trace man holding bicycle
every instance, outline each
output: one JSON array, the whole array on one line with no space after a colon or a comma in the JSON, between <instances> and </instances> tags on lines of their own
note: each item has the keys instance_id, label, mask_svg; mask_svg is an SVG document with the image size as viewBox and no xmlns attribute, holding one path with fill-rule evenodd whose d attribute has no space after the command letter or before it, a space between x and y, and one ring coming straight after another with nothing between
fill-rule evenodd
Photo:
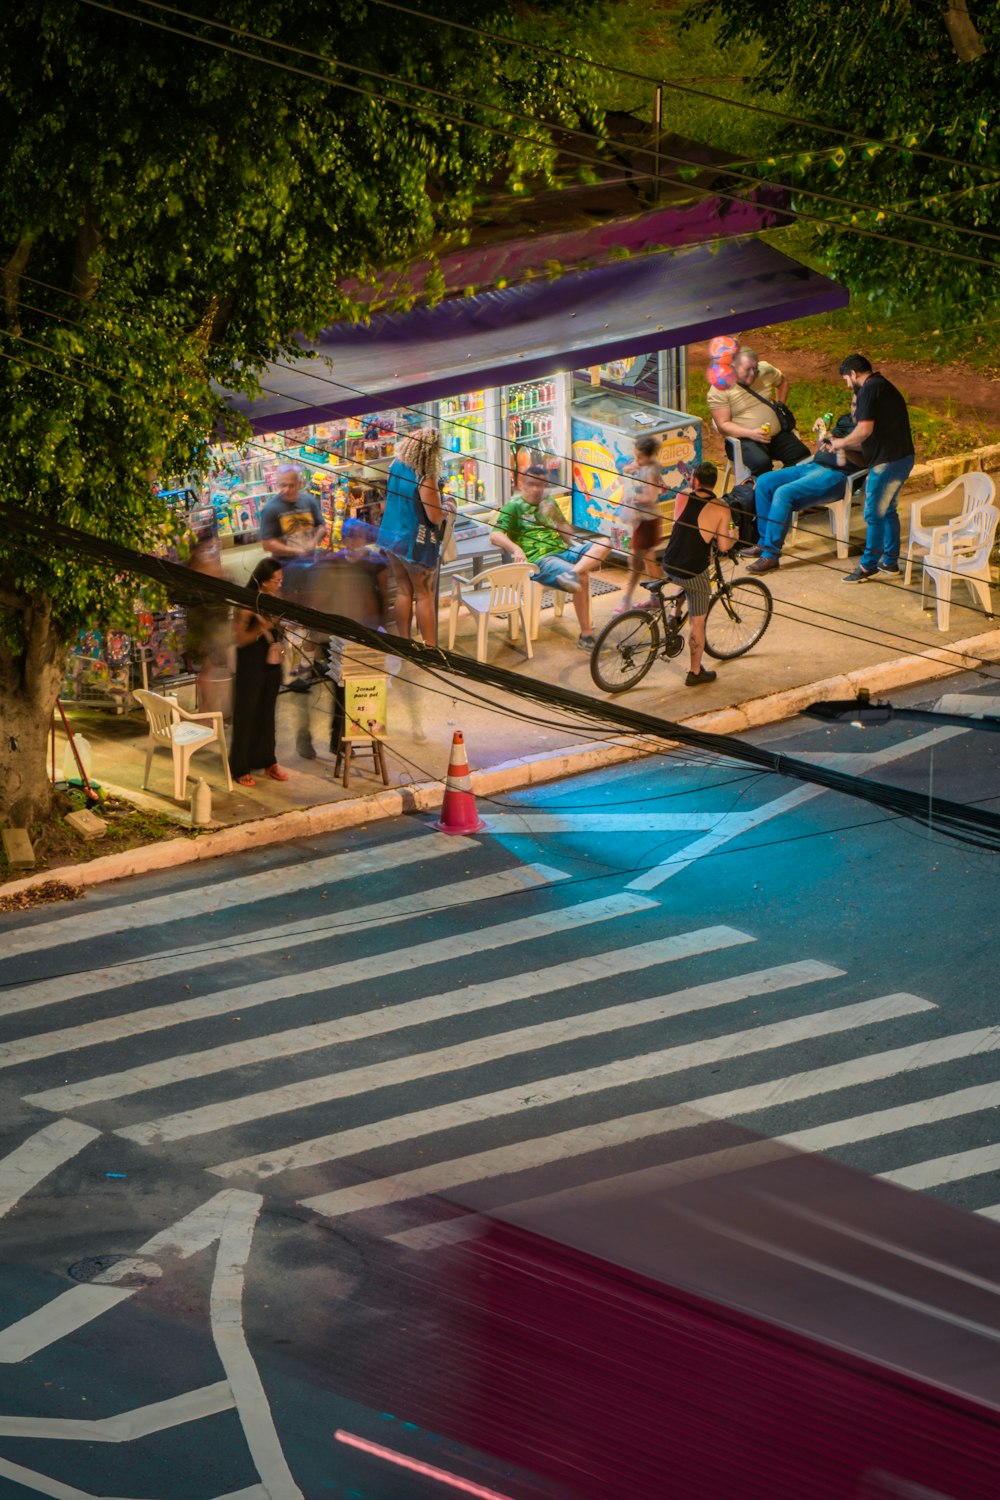
<instances>
[{"instance_id":1,"label":"man holding bicycle","mask_svg":"<svg viewBox=\"0 0 1000 1500\"><path fill-rule=\"evenodd\" d=\"M716 464L706 461L696 466L693 472L691 490L679 499L675 508L673 527L661 562L666 578L683 586L688 602L690 669L685 679L688 687L707 685L716 680L717 672L702 668L706 620L712 595L709 567L713 543L722 552L729 552L737 539L732 529L729 508L717 498L714 489L718 474Z\"/></svg>"}]
</instances>

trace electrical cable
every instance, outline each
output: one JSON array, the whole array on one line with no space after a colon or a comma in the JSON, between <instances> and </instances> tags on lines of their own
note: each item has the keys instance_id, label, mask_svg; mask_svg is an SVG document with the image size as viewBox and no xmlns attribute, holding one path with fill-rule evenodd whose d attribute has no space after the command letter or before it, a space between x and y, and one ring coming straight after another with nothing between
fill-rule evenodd
<instances>
[{"instance_id":1,"label":"electrical cable","mask_svg":"<svg viewBox=\"0 0 1000 1500\"><path fill-rule=\"evenodd\" d=\"M911 791L849 775L759 747L733 736L713 734L611 703L599 703L567 688L517 677L514 673L437 648L417 647L399 637L383 637L347 618L259 595L253 591L122 546L77 529L41 520L2 504L0 512L12 531L46 546L116 565L122 571L150 577L165 586L178 602L215 600L273 615L276 620L286 616L321 633L331 634L435 668L443 667L461 676L549 705L575 708L586 717L642 732L655 739L692 746L830 790L835 790L898 812L989 849L1000 848L1000 817L944 798L933 801Z\"/></svg>"},{"instance_id":2,"label":"electrical cable","mask_svg":"<svg viewBox=\"0 0 1000 1500\"><path fill-rule=\"evenodd\" d=\"M540 123L532 115L429 86L300 47L163 3L159 0L138 0L148 8L163 12L286 52L324 63L332 68L343 68L381 82L394 84L451 102L501 113L510 119L533 124ZM945 229L955 233L1000 243L1000 234L974 227L955 225L923 216L908 214L897 206L873 205L787 183L775 183L768 177L767 182L783 189L858 211L870 212L882 217L890 213L896 218L940 230ZM668 160L689 167L697 165L694 159L668 155L659 146L647 147L608 138L560 123L554 127L579 139L597 142L599 146L635 152L658 161ZM710 163L706 169L746 181L752 180L744 173L731 170L732 164ZM534 138L510 135L510 139L542 144ZM143 18L121 11L114 12L142 22ZM95 0L81 0L88 4L111 9Z\"/></svg>"},{"instance_id":3,"label":"electrical cable","mask_svg":"<svg viewBox=\"0 0 1000 1500\"><path fill-rule=\"evenodd\" d=\"M851 632L817 624L816 621L804 621L812 628L825 630L829 633L836 634L848 639L877 644L898 642L907 646L914 646L918 648L914 654L927 656L936 661L940 659L940 650L949 648L935 647L931 648L921 639L906 635L898 630L891 630L881 626L876 627L880 636L884 638L884 642L874 642L870 635ZM842 625L860 625L861 622L820 610L808 605L795 602L791 608L803 610L810 614L823 616L823 618L837 621ZM796 615L789 613L784 601L775 600L774 615L798 623ZM982 612L975 604L968 604L963 601L953 600L953 607L964 610L981 616ZM239 447L256 447L273 456L273 450L266 445L252 440L245 440ZM30 345L37 348L45 349L49 347L7 332L7 337ZM82 359L77 358L75 362L104 374L113 373ZM834 571L843 572L839 564L819 561L815 565ZM72 379L72 377L61 376L55 371L46 371L45 367L35 365L30 361L24 361L30 366L61 378ZM482 459L484 465L495 467L505 473L508 466ZM310 463L306 460L297 460L307 466L320 470L325 469L324 465ZM807 527L800 528L806 535L823 536L821 532L813 532ZM992 665L986 658L968 658L977 660L985 667ZM353 390L366 397L370 394L353 387L341 387ZM682 519L673 521L673 526L683 526L687 524ZM107 394L118 400L124 400L115 393L108 391ZM419 412L419 408L405 406L401 409ZM964 660L968 657L966 652L956 653ZM949 569L955 576L962 576L957 570ZM906 591L915 595L917 590L913 587ZM325 377L317 376L313 378L326 381ZM72 380L74 384L83 385L83 382ZM675 489L671 492L676 496L680 491ZM467 425L457 421L452 425ZM553 456L566 458L565 455L554 454ZM260 387L266 391L272 388ZM339 384L329 380L329 384ZM71 356L61 356L59 357L74 358ZM289 366L281 366L285 368L294 368ZM3 356L9 359L12 356ZM291 398L297 400L301 398Z\"/></svg>"},{"instance_id":4,"label":"electrical cable","mask_svg":"<svg viewBox=\"0 0 1000 1500\"><path fill-rule=\"evenodd\" d=\"M883 149L973 171L992 173L1000 184L998 169L940 153L932 152L901 142L864 135L786 112L702 90L676 79L659 78L607 63L600 63L548 45L489 31L455 20L430 14L391 0L368 0L369 4L401 13L428 23L464 32L487 40L585 65L602 72L667 89L752 113L760 114L785 123L816 130L861 146Z\"/></svg>"},{"instance_id":5,"label":"electrical cable","mask_svg":"<svg viewBox=\"0 0 1000 1500\"><path fill-rule=\"evenodd\" d=\"M120 9L102 0L78 0L82 4L178 36L186 40L227 52L251 61L318 82L327 87L342 89L370 98L376 97L371 91L338 79L332 80L308 70L266 59L227 44ZM845 230L878 240L994 271L1000 270L1000 262L958 251L939 249L920 242L865 229L858 225L829 220L797 209L784 210L805 221ZM522 137L482 123L472 125L461 117L448 115L419 104L407 104L384 95L378 96L381 102L425 112L448 123L457 124L549 150L557 150L551 143L528 137ZM704 163L660 151L660 158L703 171ZM754 179L744 174L724 170L723 174L760 186L784 186L765 178ZM564 149L563 154L587 164L603 166L604 161ZM742 203L746 201L742 196L713 188L712 195ZM951 227L959 233L968 232L953 226L942 226L938 221L927 221L933 228ZM634 181L652 180L654 174L636 174ZM796 192L816 195L809 190L795 187ZM869 211L878 214L881 210L872 206Z\"/></svg>"}]
</instances>

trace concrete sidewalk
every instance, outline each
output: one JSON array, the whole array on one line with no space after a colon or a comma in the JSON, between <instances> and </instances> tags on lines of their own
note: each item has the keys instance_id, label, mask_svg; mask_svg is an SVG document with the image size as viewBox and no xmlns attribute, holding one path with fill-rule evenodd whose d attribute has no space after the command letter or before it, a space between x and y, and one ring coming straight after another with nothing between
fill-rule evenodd
<instances>
[{"instance_id":1,"label":"concrete sidewalk","mask_svg":"<svg viewBox=\"0 0 1000 1500\"><path fill-rule=\"evenodd\" d=\"M478 796L486 796L649 752L616 729L457 678L441 681L408 665L391 680L387 751L390 791L364 760L353 772L349 791L334 778L329 742L330 688L317 684L308 696L286 693L279 699L278 754L290 778L282 784L260 776L256 788L225 791L218 754L206 751L192 760L193 775L204 775L212 787L215 827L245 832L237 836L203 835L197 842L220 852L439 804L454 730L463 730ZM851 696L863 685L880 694L1000 658L1000 629L971 605L964 586L957 586L949 632L938 632L933 614L922 610L918 570L913 588L879 579L855 586L841 581L854 562L837 561L823 511L807 514L790 538L780 570L765 577L776 603L772 624L762 641L743 659L718 664L718 681L706 688L686 689L687 653L671 662L658 661L641 684L615 701L658 716L729 734L792 716L816 698ZM155 752L149 791L142 792L146 720L137 711L123 717L93 709L73 708L70 722L92 743L94 779L142 805L171 813L188 825L187 806L173 802L169 756ZM606 701L591 679L588 654L578 649L576 617L569 606L560 621L545 610L531 663L499 626L488 642L490 662ZM600 629L620 602L624 572L611 567L599 576L613 588L593 599L595 629ZM294 747L306 715L318 755L303 760ZM463 615L456 649L474 650L474 626ZM137 867L135 855L180 845L106 857L124 872ZM180 700L193 708L193 690L185 689ZM399 658L388 659L389 672L399 669ZM253 562L240 557L240 572Z\"/></svg>"}]
</instances>

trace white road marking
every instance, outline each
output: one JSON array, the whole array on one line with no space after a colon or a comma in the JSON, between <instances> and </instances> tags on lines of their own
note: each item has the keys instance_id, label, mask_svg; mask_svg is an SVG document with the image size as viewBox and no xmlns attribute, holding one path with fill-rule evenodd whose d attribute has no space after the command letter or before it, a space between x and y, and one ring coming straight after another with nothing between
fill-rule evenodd
<instances>
[{"instance_id":1,"label":"white road marking","mask_svg":"<svg viewBox=\"0 0 1000 1500\"><path fill-rule=\"evenodd\" d=\"M247 1345L243 1324L242 1302L246 1268L256 1221L264 1199L247 1194L228 1198L210 1295L210 1321L215 1344L231 1390L246 1441L269 1500L303 1500L302 1493L292 1477L275 1429L273 1418L258 1370Z\"/></svg>"},{"instance_id":2,"label":"white road marking","mask_svg":"<svg viewBox=\"0 0 1000 1500\"><path fill-rule=\"evenodd\" d=\"M985 1028L864 1056L660 1109L632 1114L487 1150L304 1200L304 1204L330 1217L425 1196L489 1178L505 1176L718 1120L750 1116L771 1108L1000 1049L1000 1028Z\"/></svg>"},{"instance_id":3,"label":"white road marking","mask_svg":"<svg viewBox=\"0 0 1000 1500\"><path fill-rule=\"evenodd\" d=\"M100 1135L100 1131L72 1120L58 1120L44 1127L0 1161L0 1218L10 1211L24 1195L55 1169L70 1159Z\"/></svg>"},{"instance_id":4,"label":"white road marking","mask_svg":"<svg viewBox=\"0 0 1000 1500\"><path fill-rule=\"evenodd\" d=\"M841 976L843 972L822 964L805 962L704 985L650 999L565 1016L556 1020L505 1031L442 1048L250 1094L118 1129L117 1134L142 1144L159 1143L221 1130L243 1123L413 1081L563 1044L584 1037L611 1033L734 1002L787 987Z\"/></svg>"},{"instance_id":5,"label":"white road marking","mask_svg":"<svg viewBox=\"0 0 1000 1500\"><path fill-rule=\"evenodd\" d=\"M228 1383L223 1381L139 1408L98 1419L37 1417L0 1414L0 1437L56 1439L87 1442L118 1443L132 1441L184 1423L220 1413L233 1408L234 1402Z\"/></svg>"},{"instance_id":6,"label":"white road marking","mask_svg":"<svg viewBox=\"0 0 1000 1500\"><path fill-rule=\"evenodd\" d=\"M575 812L570 805L564 812L536 812L529 810L522 813L489 813L489 831L507 836L537 833L585 833L693 831L711 828L727 816L726 811L673 813Z\"/></svg>"},{"instance_id":7,"label":"white road marking","mask_svg":"<svg viewBox=\"0 0 1000 1500\"><path fill-rule=\"evenodd\" d=\"M1000 1204L993 1205L975 1210L978 1214L989 1219L1000 1220Z\"/></svg>"},{"instance_id":8,"label":"white road marking","mask_svg":"<svg viewBox=\"0 0 1000 1500\"><path fill-rule=\"evenodd\" d=\"M89 1046L100 1045L176 1025L251 1008L293 996L324 992L351 984L368 985L375 970L380 977L496 949L516 943L541 941L556 933L650 908L658 903L634 893L625 892L449 937L401 947L394 951L300 973L291 973L255 984L238 986L206 995L28 1036L0 1047L0 1069Z\"/></svg>"},{"instance_id":9,"label":"white road marking","mask_svg":"<svg viewBox=\"0 0 1000 1500\"><path fill-rule=\"evenodd\" d=\"M712 854L724 844L774 818L782 815L827 792L828 788L804 784L773 800L742 813L729 814L711 832L672 854L631 881L626 888L643 891L651 890L688 868L699 859ZM968 732L959 726L936 729L870 754L860 754L851 757L856 773L903 758L940 744L943 740ZM809 758L822 762L827 758L821 753Z\"/></svg>"},{"instance_id":10,"label":"white road marking","mask_svg":"<svg viewBox=\"0 0 1000 1500\"><path fill-rule=\"evenodd\" d=\"M351 933L385 926L417 916L431 916L450 909L535 889L569 878L566 873L540 865L525 864L508 870L409 893L400 897L355 908L342 919L322 914L307 920L259 929L236 940L229 934L219 941L166 950L137 959L33 982L0 992L0 1015L11 1015L96 993L101 993L177 973L183 974L294 947L324 942L332 946Z\"/></svg>"},{"instance_id":11,"label":"white road marking","mask_svg":"<svg viewBox=\"0 0 1000 1500\"><path fill-rule=\"evenodd\" d=\"M457 1015L463 1015L569 988L754 941L749 935L725 926L695 931L499 979L364 1012L193 1053L187 1053L27 1096L26 1101L47 1109L62 1109L59 1100L70 1101L75 1108L251 1064L425 1024Z\"/></svg>"},{"instance_id":12,"label":"white road marking","mask_svg":"<svg viewBox=\"0 0 1000 1500\"><path fill-rule=\"evenodd\" d=\"M884 1179L911 1189L924 1190L973 1177L1000 1169L1000 1145L995 1144L920 1162L881 1174Z\"/></svg>"},{"instance_id":13,"label":"white road marking","mask_svg":"<svg viewBox=\"0 0 1000 1500\"><path fill-rule=\"evenodd\" d=\"M11 957L128 930L190 919L311 888L348 880L353 882L380 872L477 848L475 841L456 836L427 833L370 848L362 848L323 858L281 865L253 875L215 882L202 875L191 889L69 915L0 935L0 957Z\"/></svg>"},{"instance_id":14,"label":"white road marking","mask_svg":"<svg viewBox=\"0 0 1000 1500\"><path fill-rule=\"evenodd\" d=\"M92 1282L74 1286L38 1309L0 1331L0 1363L18 1363L75 1331L140 1291L141 1287L116 1287L111 1283L123 1273L120 1265L114 1265ZM185 1259L211 1245L221 1237L230 1205L246 1205L246 1200L259 1201L257 1195L239 1191L223 1190L182 1218L147 1240L137 1253L138 1258L173 1254Z\"/></svg>"},{"instance_id":15,"label":"white road marking","mask_svg":"<svg viewBox=\"0 0 1000 1500\"><path fill-rule=\"evenodd\" d=\"M1000 1106L1000 1083L992 1082L798 1131L599 1179L554 1193L546 1193L503 1205L506 1212L517 1212L543 1202L546 1212L585 1203L595 1205L624 1191L664 1191L687 1182L735 1172L787 1156L794 1151L820 1152ZM475 1213L438 1224L421 1225L387 1237L410 1248L427 1249L477 1236L490 1221Z\"/></svg>"},{"instance_id":16,"label":"white road marking","mask_svg":"<svg viewBox=\"0 0 1000 1500\"><path fill-rule=\"evenodd\" d=\"M929 1002L908 994L895 994L872 1000L623 1059L382 1120L210 1168L220 1176L258 1175L266 1177L472 1123L531 1109L721 1061L936 1008Z\"/></svg>"}]
</instances>

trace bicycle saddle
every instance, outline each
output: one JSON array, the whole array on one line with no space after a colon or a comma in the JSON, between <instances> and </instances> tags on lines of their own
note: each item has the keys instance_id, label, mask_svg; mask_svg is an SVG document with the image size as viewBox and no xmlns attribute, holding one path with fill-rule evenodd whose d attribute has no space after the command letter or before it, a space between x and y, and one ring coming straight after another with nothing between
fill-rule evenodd
<instances>
[{"instance_id":1,"label":"bicycle saddle","mask_svg":"<svg viewBox=\"0 0 1000 1500\"><path fill-rule=\"evenodd\" d=\"M643 581L642 586L654 594L659 594L668 582L665 578L661 580Z\"/></svg>"}]
</instances>

